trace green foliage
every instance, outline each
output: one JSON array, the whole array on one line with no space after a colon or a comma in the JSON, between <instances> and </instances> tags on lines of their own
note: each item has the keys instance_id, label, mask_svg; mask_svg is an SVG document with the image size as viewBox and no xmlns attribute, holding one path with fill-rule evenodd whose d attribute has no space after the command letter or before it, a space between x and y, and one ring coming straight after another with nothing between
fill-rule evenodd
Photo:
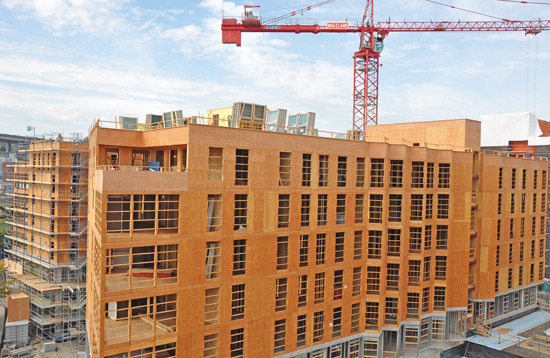
<instances>
[{"instance_id":1,"label":"green foliage","mask_svg":"<svg viewBox=\"0 0 550 358\"><path fill-rule=\"evenodd\" d=\"M0 281L0 298L3 298L7 296L12 292L9 288L9 286L14 284L14 280L6 280L5 278L7 269L5 267L5 263L4 261L0 261L0 277L2 277L2 281Z\"/></svg>"}]
</instances>

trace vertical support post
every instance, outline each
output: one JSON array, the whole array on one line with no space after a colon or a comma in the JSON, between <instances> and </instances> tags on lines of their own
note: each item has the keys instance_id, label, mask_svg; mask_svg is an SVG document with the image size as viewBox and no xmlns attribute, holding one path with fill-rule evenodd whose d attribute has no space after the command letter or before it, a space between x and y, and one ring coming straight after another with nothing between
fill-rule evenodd
<instances>
[{"instance_id":1,"label":"vertical support post","mask_svg":"<svg viewBox=\"0 0 550 358\"><path fill-rule=\"evenodd\" d=\"M376 42L375 29L373 25L373 0L368 0L363 18L360 36L360 48L354 55L354 85L353 100L354 104L353 117L353 129L361 132L362 140L365 140L365 131L367 125L376 125L378 117L378 89L379 53L376 47Z\"/></svg>"}]
</instances>

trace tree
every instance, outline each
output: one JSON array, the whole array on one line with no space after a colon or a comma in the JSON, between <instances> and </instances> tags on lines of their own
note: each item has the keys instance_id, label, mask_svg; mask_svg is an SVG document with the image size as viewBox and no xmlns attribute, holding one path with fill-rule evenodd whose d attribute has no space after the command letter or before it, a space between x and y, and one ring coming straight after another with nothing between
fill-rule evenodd
<instances>
[{"instance_id":1,"label":"tree","mask_svg":"<svg viewBox=\"0 0 550 358\"><path fill-rule=\"evenodd\" d=\"M6 276L7 274L7 268L5 267L5 263L4 261L0 261L0 279L1 277L0 286L0 299L4 298L9 295L10 295L12 291L11 291L9 287L14 284L14 280L7 280Z\"/></svg>"}]
</instances>

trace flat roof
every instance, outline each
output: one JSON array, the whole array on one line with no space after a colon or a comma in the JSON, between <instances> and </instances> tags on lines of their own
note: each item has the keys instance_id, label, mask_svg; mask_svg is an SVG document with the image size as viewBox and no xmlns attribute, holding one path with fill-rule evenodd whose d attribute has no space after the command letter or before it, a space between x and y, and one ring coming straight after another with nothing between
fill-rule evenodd
<instances>
[{"instance_id":1,"label":"flat roof","mask_svg":"<svg viewBox=\"0 0 550 358\"><path fill-rule=\"evenodd\" d=\"M536 337L544 335L543 331L550 325L550 312L540 310L489 330L487 335L475 335L470 337L465 341L481 345L499 351L504 351L515 354L522 357L537 357L539 353ZM546 357L550 352L549 347L541 345L541 351Z\"/></svg>"},{"instance_id":2,"label":"flat roof","mask_svg":"<svg viewBox=\"0 0 550 358\"><path fill-rule=\"evenodd\" d=\"M212 118L194 116L152 124L140 123L130 125L111 121L98 120L93 123L90 132L91 136L97 128L110 130L127 131L128 135L132 132L136 140L140 140L141 133L154 133L158 131L175 131L196 126L195 128L218 128L230 130L243 130L250 134L254 131L258 133L272 133L276 135L301 135L305 137L336 139L363 142L425 147L432 149L463 151L472 151L479 150L480 134L480 122L467 119L458 119L424 122L417 122L368 126L364 133L357 130L349 130L345 133L340 133L311 129L282 126L278 126L260 121L236 121L224 120L222 124L215 126Z\"/></svg>"},{"instance_id":3,"label":"flat roof","mask_svg":"<svg viewBox=\"0 0 550 358\"><path fill-rule=\"evenodd\" d=\"M9 276L19 281L20 281L28 286L41 292L48 292L60 290L63 288L59 285L49 283L49 282L32 275L28 274L10 274Z\"/></svg>"}]
</instances>

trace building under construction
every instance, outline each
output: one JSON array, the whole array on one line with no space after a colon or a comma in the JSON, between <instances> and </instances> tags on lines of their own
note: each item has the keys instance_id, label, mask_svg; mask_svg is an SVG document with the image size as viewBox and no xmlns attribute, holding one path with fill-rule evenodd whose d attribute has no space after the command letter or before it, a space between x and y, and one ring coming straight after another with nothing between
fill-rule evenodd
<instances>
[{"instance_id":1,"label":"building under construction","mask_svg":"<svg viewBox=\"0 0 550 358\"><path fill-rule=\"evenodd\" d=\"M544 277L548 165L547 158L519 158L512 153L480 150L480 121L458 120L370 126L361 141L353 132L341 135L312 129L275 128L275 122L267 126L254 115L245 118L232 114L230 118L185 118L150 124L95 122L90 132L90 169L89 196L94 198L89 215L89 263L87 319L92 358L155 357L284 357L315 358L412 357L450 341L463 342L468 331L536 310L536 287Z\"/></svg>"},{"instance_id":2,"label":"building under construction","mask_svg":"<svg viewBox=\"0 0 550 358\"><path fill-rule=\"evenodd\" d=\"M529 157L533 156L550 158L550 122L538 118L532 113L525 112L521 113L516 113L485 115L480 116L483 135L481 145L483 149L501 151L514 153L518 156ZM550 280L550 233L547 233L546 241L547 239L545 278ZM550 226L550 221L546 224Z\"/></svg>"},{"instance_id":3,"label":"building under construction","mask_svg":"<svg viewBox=\"0 0 550 358\"><path fill-rule=\"evenodd\" d=\"M25 144L21 150L25 152L27 159L13 164L13 182L12 205L8 212L5 246L5 263L14 281L13 291L21 291L30 296L30 318L32 334L40 340L71 341L75 348L85 343L86 259L88 156L88 142L79 134L74 134L68 139L60 137L40 140L32 140Z\"/></svg>"}]
</instances>

